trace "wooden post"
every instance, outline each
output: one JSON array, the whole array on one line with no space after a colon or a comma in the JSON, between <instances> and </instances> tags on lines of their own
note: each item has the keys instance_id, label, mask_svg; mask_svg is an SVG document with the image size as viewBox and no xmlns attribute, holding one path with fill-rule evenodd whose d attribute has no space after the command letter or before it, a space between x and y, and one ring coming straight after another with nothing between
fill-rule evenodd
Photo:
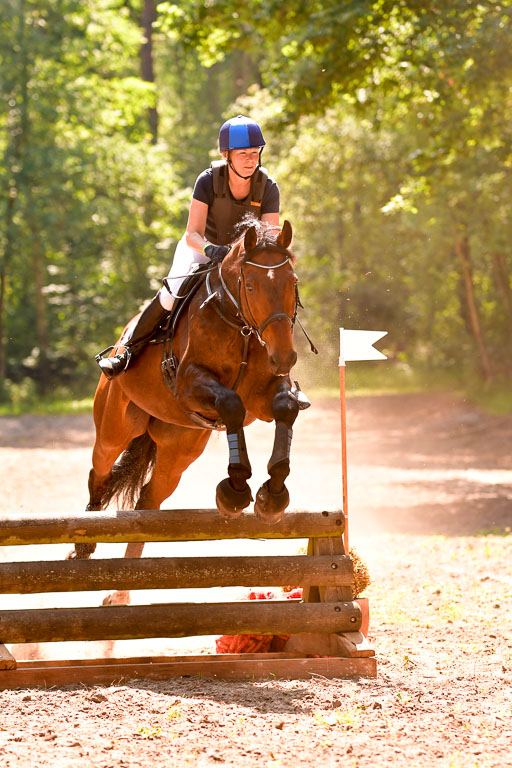
<instances>
[{"instance_id":1,"label":"wooden post","mask_svg":"<svg viewBox=\"0 0 512 768\"><path fill-rule=\"evenodd\" d=\"M0 670L9 670L16 669L17 665L16 659L14 657L2 643L0 643Z\"/></svg>"},{"instance_id":2,"label":"wooden post","mask_svg":"<svg viewBox=\"0 0 512 768\"><path fill-rule=\"evenodd\" d=\"M342 509L344 516L344 542L345 554L349 554L348 508L348 493L347 470L347 440L346 407L345 362L340 360L340 364L339 368L340 374L340 406L341 428L341 447L342 469Z\"/></svg>"}]
</instances>

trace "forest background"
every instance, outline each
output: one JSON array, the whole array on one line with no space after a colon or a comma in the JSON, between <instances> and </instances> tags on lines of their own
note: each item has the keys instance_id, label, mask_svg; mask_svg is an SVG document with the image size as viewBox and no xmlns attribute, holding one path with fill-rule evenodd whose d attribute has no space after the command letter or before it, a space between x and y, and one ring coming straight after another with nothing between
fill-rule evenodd
<instances>
[{"instance_id":1,"label":"forest background","mask_svg":"<svg viewBox=\"0 0 512 768\"><path fill-rule=\"evenodd\" d=\"M261 123L267 143L262 161L281 188L282 216L293 223L303 305L301 317L321 351L320 359L300 368L301 382L312 387L336 379L339 327L388 330L383 349L393 362L385 371L396 382L449 382L452 387L509 391L512 374L511 207L512 193L512 2L487 0L288 0L186 0L158 3L153 0L2 0L0 9L0 404L10 412L43 401L91 396L99 375L93 355L112 342L127 320L155 293L172 260L173 250L185 226L194 179L215 157L219 126L227 117L243 112ZM306 360L308 347L297 335L297 343Z\"/></svg>"}]
</instances>

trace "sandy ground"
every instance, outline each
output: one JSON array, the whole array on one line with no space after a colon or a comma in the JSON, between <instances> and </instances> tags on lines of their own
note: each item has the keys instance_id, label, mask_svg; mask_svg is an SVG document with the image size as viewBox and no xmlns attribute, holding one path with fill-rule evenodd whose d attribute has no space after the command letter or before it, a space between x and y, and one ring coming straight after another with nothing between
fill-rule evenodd
<instances>
[{"instance_id":1,"label":"sandy ground","mask_svg":"<svg viewBox=\"0 0 512 768\"><path fill-rule=\"evenodd\" d=\"M23 766L226 766L289 767L318 761L326 765L373 766L512 766L512 536L512 417L490 417L468 403L446 394L354 398L348 402L350 540L367 562L372 576L370 640L378 652L378 680L324 680L233 683L188 679L157 683L138 681L111 688L70 687L48 691L7 691L0 694L0 766ZM40 417L0 418L0 508L23 515L79 512L84 508L93 432L90 417ZM325 400L303 413L295 426L290 487L293 509L340 508L341 492L339 418L337 403ZM227 457L224 435L214 435L204 455L185 475L168 508L212 507L216 482L224 476ZM181 641L116 642L114 654L213 650L213 637ZM246 430L253 471L253 489L262 483L272 442L272 428L259 423ZM98 605L103 593L1 598L2 606ZM240 543L196 545L148 545L147 554L199 554L241 553ZM15 648L17 655L96 656L100 644L48 645L38 648ZM61 559L70 547L0 548L0 560ZM262 553L284 546L258 541L243 551ZM133 602L161 602L161 593L134 593ZM102 544L98 556L122 555L122 548ZM164 599L201 599L185 592ZM244 593L233 589L229 599L242 599ZM226 599L218 590L206 599Z\"/></svg>"}]
</instances>

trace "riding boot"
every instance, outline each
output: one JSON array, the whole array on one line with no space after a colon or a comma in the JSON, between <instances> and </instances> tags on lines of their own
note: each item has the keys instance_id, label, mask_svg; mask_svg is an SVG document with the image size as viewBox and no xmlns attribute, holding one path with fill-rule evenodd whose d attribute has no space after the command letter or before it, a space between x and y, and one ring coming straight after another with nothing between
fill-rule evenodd
<instances>
[{"instance_id":1,"label":"riding boot","mask_svg":"<svg viewBox=\"0 0 512 768\"><path fill-rule=\"evenodd\" d=\"M109 380L122 373L126 370L132 357L138 355L146 345L147 342L157 327L165 318L170 310L163 307L157 294L146 308L142 312L134 328L128 341L124 345L124 351L109 358L102 358L101 354L95 357L103 373Z\"/></svg>"},{"instance_id":2,"label":"riding boot","mask_svg":"<svg viewBox=\"0 0 512 768\"><path fill-rule=\"evenodd\" d=\"M296 399L298 404L299 410L305 410L311 406L311 402L309 399L301 389L299 383L295 380L292 387L290 391L291 395Z\"/></svg>"}]
</instances>

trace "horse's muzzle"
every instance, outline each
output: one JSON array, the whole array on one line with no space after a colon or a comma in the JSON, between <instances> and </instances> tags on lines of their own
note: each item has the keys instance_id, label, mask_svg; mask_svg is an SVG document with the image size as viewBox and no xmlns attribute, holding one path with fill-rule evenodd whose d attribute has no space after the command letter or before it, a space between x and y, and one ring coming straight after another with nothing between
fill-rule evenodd
<instances>
[{"instance_id":1,"label":"horse's muzzle","mask_svg":"<svg viewBox=\"0 0 512 768\"><path fill-rule=\"evenodd\" d=\"M273 354L269 355L269 361L273 373L278 376L287 376L295 364L297 359L297 354L293 348L292 348L288 354L284 356L281 354Z\"/></svg>"}]
</instances>

